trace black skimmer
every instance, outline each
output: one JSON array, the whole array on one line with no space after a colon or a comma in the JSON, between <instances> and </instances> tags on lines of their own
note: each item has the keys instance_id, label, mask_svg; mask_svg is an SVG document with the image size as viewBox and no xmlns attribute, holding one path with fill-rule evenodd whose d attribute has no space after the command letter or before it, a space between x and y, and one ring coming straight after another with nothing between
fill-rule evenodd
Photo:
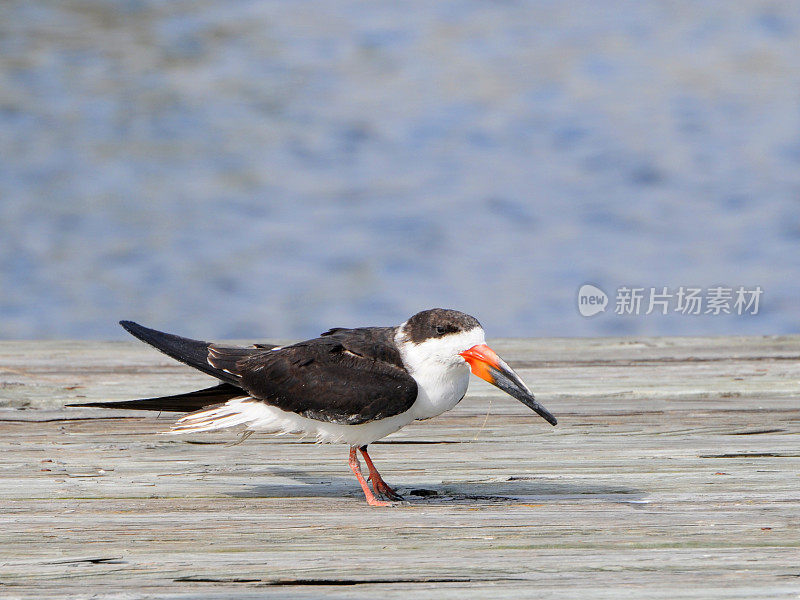
<instances>
[{"instance_id":1,"label":"black skimmer","mask_svg":"<svg viewBox=\"0 0 800 600\"><path fill-rule=\"evenodd\" d=\"M70 405L130 409L190 412L172 425L169 433L201 432L243 425L247 432L298 433L314 436L319 442L340 442L350 445L349 465L358 480L370 505L383 506L391 504L378 498L402 499L380 476L367 451L367 445L417 420L429 419L453 408L466 394L470 371L517 399L555 426L558 420L538 402L517 374L486 344L484 331L477 319L461 312L438 308L419 312L397 327L334 328L314 339L282 347L260 343L251 347L234 347L190 339L150 329L129 321L120 322L128 332L171 357L221 380L217 386L178 395L118 402L96 402ZM362 474L357 452L361 453L367 465L372 491Z\"/></svg>"}]
</instances>

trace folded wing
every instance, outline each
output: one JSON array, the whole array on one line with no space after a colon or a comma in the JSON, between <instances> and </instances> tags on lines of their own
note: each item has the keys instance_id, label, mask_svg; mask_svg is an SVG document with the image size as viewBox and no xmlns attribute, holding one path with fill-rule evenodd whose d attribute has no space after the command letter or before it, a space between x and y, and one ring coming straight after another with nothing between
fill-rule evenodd
<instances>
[{"instance_id":1,"label":"folded wing","mask_svg":"<svg viewBox=\"0 0 800 600\"><path fill-rule=\"evenodd\" d=\"M249 397L284 410L312 419L343 424L359 424L399 414L409 409L417 398L417 383L402 367L402 362L393 343L393 328L335 329L314 339L281 348L264 344L251 347L231 347L182 337L147 328L129 321L122 321L127 331L171 357L219 379L222 383L211 388L166 397L116 402L103 402L72 405L77 406L174 411L197 411L232 399Z\"/></svg>"},{"instance_id":2,"label":"folded wing","mask_svg":"<svg viewBox=\"0 0 800 600\"><path fill-rule=\"evenodd\" d=\"M279 349L250 354L232 363L229 350L209 347L209 362L237 378L236 384L252 397L284 410L296 413L308 418L343 424L358 424L399 414L409 409L417 398L417 384L405 370L392 363L354 352L348 348L347 343L334 337L322 337Z\"/></svg>"}]
</instances>

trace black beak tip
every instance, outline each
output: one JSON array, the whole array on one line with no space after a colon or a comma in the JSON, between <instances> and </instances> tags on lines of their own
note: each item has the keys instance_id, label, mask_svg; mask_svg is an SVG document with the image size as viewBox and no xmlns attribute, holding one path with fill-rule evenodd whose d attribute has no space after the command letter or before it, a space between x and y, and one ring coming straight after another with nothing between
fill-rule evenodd
<instances>
[{"instance_id":1,"label":"black beak tip","mask_svg":"<svg viewBox=\"0 0 800 600\"><path fill-rule=\"evenodd\" d=\"M527 405L535 412L550 424L553 426L556 426L558 422L557 418L552 414L545 408L531 397L529 401L522 401Z\"/></svg>"},{"instance_id":2,"label":"black beak tip","mask_svg":"<svg viewBox=\"0 0 800 600\"><path fill-rule=\"evenodd\" d=\"M531 408L540 416L553 426L557 425L558 421L556 417L540 404L531 396L530 403L524 402Z\"/></svg>"}]
</instances>

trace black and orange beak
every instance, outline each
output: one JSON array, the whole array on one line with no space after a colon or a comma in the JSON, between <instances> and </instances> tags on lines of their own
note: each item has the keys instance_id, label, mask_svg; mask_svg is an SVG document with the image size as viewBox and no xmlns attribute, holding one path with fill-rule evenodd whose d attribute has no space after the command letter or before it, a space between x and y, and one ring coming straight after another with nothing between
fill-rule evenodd
<instances>
[{"instance_id":1,"label":"black and orange beak","mask_svg":"<svg viewBox=\"0 0 800 600\"><path fill-rule=\"evenodd\" d=\"M479 344L459 354L469 363L472 373L504 391L530 408L555 427L557 419L546 409L536 401L532 393L518 376L488 345Z\"/></svg>"}]
</instances>

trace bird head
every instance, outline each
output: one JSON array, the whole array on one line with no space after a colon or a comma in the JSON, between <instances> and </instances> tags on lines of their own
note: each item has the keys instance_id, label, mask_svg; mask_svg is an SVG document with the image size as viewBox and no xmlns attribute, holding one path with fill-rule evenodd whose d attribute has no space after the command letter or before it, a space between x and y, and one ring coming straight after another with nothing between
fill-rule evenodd
<instances>
[{"instance_id":1,"label":"bird head","mask_svg":"<svg viewBox=\"0 0 800 600\"><path fill-rule=\"evenodd\" d=\"M416 314L401 326L401 336L404 344L413 344L415 356L424 356L427 362L434 362L450 367L468 366L473 374L504 391L530 408L551 424L556 425L558 420L535 399L533 394L513 369L486 344L484 330L476 318L458 311L438 308L424 311Z\"/></svg>"}]
</instances>

